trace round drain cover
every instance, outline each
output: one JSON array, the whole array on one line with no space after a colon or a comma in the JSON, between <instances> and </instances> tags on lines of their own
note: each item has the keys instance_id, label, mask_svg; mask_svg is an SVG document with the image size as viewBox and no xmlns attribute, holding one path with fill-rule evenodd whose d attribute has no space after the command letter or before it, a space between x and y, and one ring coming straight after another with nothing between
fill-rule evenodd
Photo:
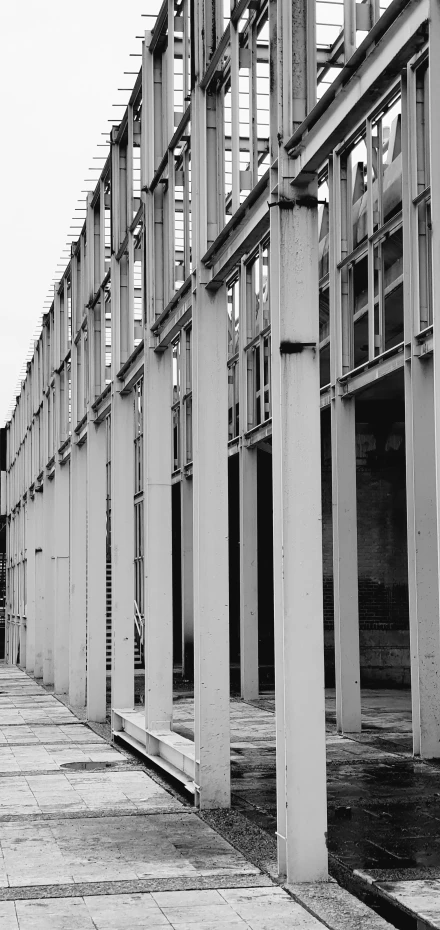
<instances>
[{"instance_id":1,"label":"round drain cover","mask_svg":"<svg viewBox=\"0 0 440 930\"><path fill-rule=\"evenodd\" d=\"M104 761L79 761L77 762L69 762L61 764L61 768L66 768L74 771L79 770L96 771L117 768L121 763L116 763Z\"/></svg>"}]
</instances>

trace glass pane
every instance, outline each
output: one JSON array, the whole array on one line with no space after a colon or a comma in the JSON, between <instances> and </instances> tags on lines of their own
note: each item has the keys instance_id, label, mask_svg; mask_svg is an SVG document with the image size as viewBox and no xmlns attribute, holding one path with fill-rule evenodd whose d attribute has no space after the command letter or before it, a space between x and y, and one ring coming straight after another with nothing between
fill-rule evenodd
<instances>
[{"instance_id":1,"label":"glass pane","mask_svg":"<svg viewBox=\"0 0 440 930\"><path fill-rule=\"evenodd\" d=\"M432 323L432 246L431 239L432 235L431 226L431 206L430 202L422 202L418 208L418 243L419 265L419 299L420 329L424 328Z\"/></svg>"},{"instance_id":2,"label":"glass pane","mask_svg":"<svg viewBox=\"0 0 440 930\"><path fill-rule=\"evenodd\" d=\"M382 245L382 270L385 331L385 350L399 344L403 338L403 250L402 227L386 238Z\"/></svg>"},{"instance_id":3,"label":"glass pane","mask_svg":"<svg viewBox=\"0 0 440 930\"><path fill-rule=\"evenodd\" d=\"M384 223L402 209L402 160L401 137L401 102L400 97L387 111L382 120L382 140L383 202L382 215Z\"/></svg>"},{"instance_id":4,"label":"glass pane","mask_svg":"<svg viewBox=\"0 0 440 930\"><path fill-rule=\"evenodd\" d=\"M353 251L366 237L368 232L367 225L367 149L364 137L354 147L347 158L347 195L349 208L348 221L348 252Z\"/></svg>"},{"instance_id":5,"label":"glass pane","mask_svg":"<svg viewBox=\"0 0 440 930\"><path fill-rule=\"evenodd\" d=\"M361 311L366 310L368 306L368 257L365 256L357 262L353 264L352 269L353 306L353 315L357 314Z\"/></svg>"},{"instance_id":6,"label":"glass pane","mask_svg":"<svg viewBox=\"0 0 440 930\"><path fill-rule=\"evenodd\" d=\"M261 256L262 269L261 270L262 303L263 329L270 324L270 296L269 273L269 246L267 245L262 249Z\"/></svg>"}]
</instances>

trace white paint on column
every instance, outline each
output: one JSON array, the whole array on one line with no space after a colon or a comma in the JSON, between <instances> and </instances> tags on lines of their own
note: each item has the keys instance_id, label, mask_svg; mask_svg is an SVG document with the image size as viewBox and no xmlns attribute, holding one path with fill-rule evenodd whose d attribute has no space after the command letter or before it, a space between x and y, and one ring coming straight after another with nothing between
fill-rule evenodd
<instances>
[{"instance_id":1,"label":"white paint on column","mask_svg":"<svg viewBox=\"0 0 440 930\"><path fill-rule=\"evenodd\" d=\"M159 355L151 347L146 352L144 390L144 453L145 471L144 498L145 502L144 521L145 547L144 563L145 573L145 709L147 730L157 730L170 728L172 717L173 635L171 486L171 465L172 461L171 438L171 415L172 393L171 350Z\"/></svg>"},{"instance_id":2,"label":"white paint on column","mask_svg":"<svg viewBox=\"0 0 440 930\"><path fill-rule=\"evenodd\" d=\"M54 479L45 479L42 498L43 504L44 546L43 544L45 581L44 614L43 624L44 630L43 661L43 683L51 686L54 682L54 614L55 604L55 571L54 548L54 532L55 528L54 513L55 496L54 491Z\"/></svg>"},{"instance_id":3,"label":"white paint on column","mask_svg":"<svg viewBox=\"0 0 440 930\"><path fill-rule=\"evenodd\" d=\"M28 492L26 507L26 570L27 576L26 580L27 594L26 614L27 632L26 663L26 670L28 674L33 674L35 661L35 610L36 606L35 589L35 501Z\"/></svg>"},{"instance_id":4,"label":"white paint on column","mask_svg":"<svg viewBox=\"0 0 440 930\"><path fill-rule=\"evenodd\" d=\"M196 800L200 808L228 807L230 803L229 641L228 540L227 397L227 369L226 346L227 305L225 286L213 295L200 286L193 304L193 438L194 460L193 472L194 514L194 683L195 705L195 777L200 790Z\"/></svg>"},{"instance_id":5,"label":"white paint on column","mask_svg":"<svg viewBox=\"0 0 440 930\"><path fill-rule=\"evenodd\" d=\"M280 345L283 341L318 344L318 295L316 210L292 206L290 210L271 209L271 262L272 348L273 479L274 491L274 595L277 738L277 799L279 870L289 882L326 880L328 876L325 733L320 437L319 384L319 352L313 348L304 348L300 353L280 353Z\"/></svg>"},{"instance_id":6,"label":"white paint on column","mask_svg":"<svg viewBox=\"0 0 440 930\"><path fill-rule=\"evenodd\" d=\"M343 399L336 388L331 410L332 454L333 559L335 656L336 714L338 731L342 733L359 733L361 729L360 666L359 633L358 584L356 481L356 448L355 399Z\"/></svg>"},{"instance_id":7,"label":"white paint on column","mask_svg":"<svg viewBox=\"0 0 440 930\"><path fill-rule=\"evenodd\" d=\"M414 356L410 365L405 367L405 397L407 456L407 499L409 592L413 747L414 754L423 758L440 758L440 685L439 678L440 654L438 544L435 474L434 397L433 359L421 360Z\"/></svg>"},{"instance_id":8,"label":"white paint on column","mask_svg":"<svg viewBox=\"0 0 440 930\"><path fill-rule=\"evenodd\" d=\"M87 446L87 500L88 518L87 522L88 542L87 548L88 566L87 609L88 613L87 634L87 719L103 723L106 718L106 426L105 422L98 427L89 419Z\"/></svg>"},{"instance_id":9,"label":"white paint on column","mask_svg":"<svg viewBox=\"0 0 440 930\"><path fill-rule=\"evenodd\" d=\"M69 689L69 627L70 605L69 578L69 561L70 497L70 463L63 464L57 463L55 481L55 605L54 652L54 685L56 693L67 694Z\"/></svg>"},{"instance_id":10,"label":"white paint on column","mask_svg":"<svg viewBox=\"0 0 440 930\"><path fill-rule=\"evenodd\" d=\"M111 698L112 708L131 709L134 705L134 414L132 393L126 398L115 392L112 398L111 428L111 521L112 599L112 665Z\"/></svg>"},{"instance_id":11,"label":"white paint on column","mask_svg":"<svg viewBox=\"0 0 440 930\"><path fill-rule=\"evenodd\" d=\"M84 707L86 699L86 533L86 464L87 450L86 446L79 446L73 441L71 451L70 474L70 611L69 634L69 701L73 706Z\"/></svg>"}]
</instances>

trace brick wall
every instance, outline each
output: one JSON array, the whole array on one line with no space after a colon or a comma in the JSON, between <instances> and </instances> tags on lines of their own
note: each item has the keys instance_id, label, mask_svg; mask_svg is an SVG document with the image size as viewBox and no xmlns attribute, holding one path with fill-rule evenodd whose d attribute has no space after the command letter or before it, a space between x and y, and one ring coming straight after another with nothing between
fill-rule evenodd
<instances>
[{"instance_id":1,"label":"brick wall","mask_svg":"<svg viewBox=\"0 0 440 930\"><path fill-rule=\"evenodd\" d=\"M408 685L410 664L407 565L404 414L401 402L357 402L356 417L357 499L360 644L361 656L361 681L364 686ZM322 432L324 613L326 667L326 680L329 685L334 682L333 591L332 546L330 414L324 414Z\"/></svg>"}]
</instances>

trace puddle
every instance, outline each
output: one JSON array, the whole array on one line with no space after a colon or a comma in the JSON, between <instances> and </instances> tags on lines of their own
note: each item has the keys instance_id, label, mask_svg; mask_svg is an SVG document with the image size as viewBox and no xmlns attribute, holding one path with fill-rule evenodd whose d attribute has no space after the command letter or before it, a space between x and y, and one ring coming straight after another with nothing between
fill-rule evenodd
<instances>
[{"instance_id":1,"label":"puddle","mask_svg":"<svg viewBox=\"0 0 440 930\"><path fill-rule=\"evenodd\" d=\"M119 762L95 761L80 761L76 762L70 762L64 763L59 767L75 771L97 771L117 768L123 763Z\"/></svg>"}]
</instances>

